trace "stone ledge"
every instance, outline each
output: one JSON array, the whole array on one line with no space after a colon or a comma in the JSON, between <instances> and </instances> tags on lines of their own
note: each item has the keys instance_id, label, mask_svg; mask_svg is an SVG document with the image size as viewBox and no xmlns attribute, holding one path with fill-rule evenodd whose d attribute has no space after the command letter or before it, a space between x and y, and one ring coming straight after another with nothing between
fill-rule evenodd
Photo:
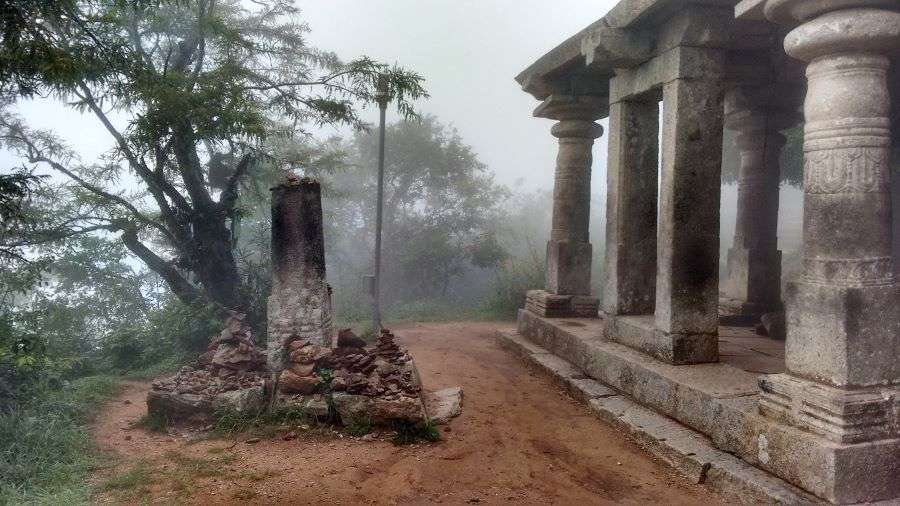
<instances>
[{"instance_id":1,"label":"stone ledge","mask_svg":"<svg viewBox=\"0 0 900 506\"><path fill-rule=\"evenodd\" d=\"M660 331L656 328L653 315L642 316L609 316L606 335L609 339L650 355L668 364L681 365L718 362L718 336L714 334L673 334Z\"/></svg>"},{"instance_id":2,"label":"stone ledge","mask_svg":"<svg viewBox=\"0 0 900 506\"><path fill-rule=\"evenodd\" d=\"M593 319L550 319L520 310L518 334L542 349L568 361L586 375L620 392L630 400L664 415L705 436L720 450L738 456L747 463L831 502L845 504L900 498L900 483L894 470L900 468L900 438L853 444L840 444L760 414L757 375L723 363L677 366L662 362L626 346L605 339L606 321Z\"/></svg>"},{"instance_id":3,"label":"stone ledge","mask_svg":"<svg viewBox=\"0 0 900 506\"><path fill-rule=\"evenodd\" d=\"M601 419L632 436L643 447L673 467L693 482L705 484L731 501L743 503L819 504L818 500L793 486L758 469L730 454L716 449L708 438L668 418L638 404L625 396L595 380L588 378L574 365L550 353L513 331L498 331L497 336L499 343L562 386L576 399L587 404L590 410Z\"/></svg>"}]
</instances>

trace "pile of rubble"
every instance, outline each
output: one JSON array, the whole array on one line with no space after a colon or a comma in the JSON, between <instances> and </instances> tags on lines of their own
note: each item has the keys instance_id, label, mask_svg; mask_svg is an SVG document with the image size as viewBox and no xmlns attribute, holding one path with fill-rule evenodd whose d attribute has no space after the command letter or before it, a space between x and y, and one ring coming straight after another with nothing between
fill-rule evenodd
<instances>
[{"instance_id":1,"label":"pile of rubble","mask_svg":"<svg viewBox=\"0 0 900 506\"><path fill-rule=\"evenodd\" d=\"M329 393L337 416L343 424L360 423L386 424L395 421L421 422L427 419L420 380L411 357L395 343L393 334L387 328L382 331L375 346L369 349L364 341L347 329L339 331L337 347L332 349L320 347L301 339L289 343L289 363L278 380L279 403L300 403L305 407L313 407L317 404L316 394Z\"/></svg>"},{"instance_id":2,"label":"pile of rubble","mask_svg":"<svg viewBox=\"0 0 900 506\"><path fill-rule=\"evenodd\" d=\"M206 352L201 355L195 367L185 366L174 375L155 381L147 399L149 412L161 415L170 420L194 421L199 422L208 421L216 409L233 409L241 411L263 404L265 397L266 365L265 352L253 342L251 329L245 321L245 314L232 312L226 320L224 329L211 339Z\"/></svg>"},{"instance_id":3,"label":"pile of rubble","mask_svg":"<svg viewBox=\"0 0 900 506\"><path fill-rule=\"evenodd\" d=\"M374 346L369 346L348 329L339 331L336 348L313 345L306 338L288 342L288 362L279 375L275 406L300 406L311 418L337 420L346 425L361 423L388 425L396 421L418 423L430 419L426 405L435 403L434 396L428 397L423 394L420 378L411 356L397 345L394 335L387 329L383 330ZM175 375L154 382L147 401L149 412L163 415L172 422L208 423L217 410L248 411L265 409L270 396L271 384L263 350L253 344L251 332L242 315L234 313L228 319L222 332L211 340L208 350L200 358L195 367L184 367ZM460 400L453 403L450 416L458 414ZM433 413L441 421L449 416Z\"/></svg>"}]
</instances>

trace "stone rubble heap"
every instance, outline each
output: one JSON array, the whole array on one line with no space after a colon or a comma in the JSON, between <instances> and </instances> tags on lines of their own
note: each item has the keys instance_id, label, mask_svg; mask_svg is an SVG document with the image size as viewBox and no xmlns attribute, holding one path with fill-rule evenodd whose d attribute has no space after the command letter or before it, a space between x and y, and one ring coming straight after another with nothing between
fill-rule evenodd
<instances>
[{"instance_id":1,"label":"stone rubble heap","mask_svg":"<svg viewBox=\"0 0 900 506\"><path fill-rule=\"evenodd\" d=\"M175 375L154 381L147 400L149 412L163 415L170 420L207 421L218 407L244 406L248 402L260 402L263 398L266 370L265 351L254 344L250 327L245 321L245 314L232 312L226 320L223 330L211 339L206 352L200 356L196 365L183 367ZM248 401L249 396L257 401Z\"/></svg>"},{"instance_id":2,"label":"stone rubble heap","mask_svg":"<svg viewBox=\"0 0 900 506\"><path fill-rule=\"evenodd\" d=\"M186 367L174 376L155 382L148 396L148 411L173 421L208 420L219 410L258 411L273 407L298 406L311 418L333 420L339 418L346 425L359 423L388 424L400 421L418 423L428 421L425 396L412 358L397 345L391 332L383 329L375 345L370 347L347 328L339 332L334 347L332 329L331 287L327 284L320 185L315 180L289 175L272 190L272 249L273 281L267 309L267 350L257 347L244 315L232 312L220 334L214 337L195 367ZM440 402L448 417L458 413L458 402Z\"/></svg>"},{"instance_id":3,"label":"stone rubble heap","mask_svg":"<svg viewBox=\"0 0 900 506\"><path fill-rule=\"evenodd\" d=\"M423 393L420 379L411 356L396 343L394 335L388 329L383 329L377 341L372 347L347 329L339 331L336 348L314 345L307 339L296 339L288 343L288 364L279 376L277 402L279 406L301 406L312 418L340 420L343 424L364 423L387 425L397 421L416 423L429 419L426 405L430 398ZM265 409L269 395L269 376L264 351L253 343L252 334L242 314L232 313L221 333L211 339L207 352L202 355L195 366L185 366L175 375L155 381L148 396L148 411L161 414L173 422L209 422L217 409L247 411ZM458 401L453 416L459 413ZM331 407L325 398L330 395Z\"/></svg>"}]
</instances>

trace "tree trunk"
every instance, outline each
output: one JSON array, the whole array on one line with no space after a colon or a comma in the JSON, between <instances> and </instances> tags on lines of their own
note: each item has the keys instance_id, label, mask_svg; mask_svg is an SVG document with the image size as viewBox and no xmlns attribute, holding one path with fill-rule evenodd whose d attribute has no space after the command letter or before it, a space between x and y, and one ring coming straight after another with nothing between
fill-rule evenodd
<instances>
[{"instance_id":1,"label":"tree trunk","mask_svg":"<svg viewBox=\"0 0 900 506\"><path fill-rule=\"evenodd\" d=\"M196 213L192 222L194 235L195 271L208 299L230 309L245 310L246 303L241 296L241 281L235 258L232 251L231 234L221 213L208 209Z\"/></svg>"}]
</instances>

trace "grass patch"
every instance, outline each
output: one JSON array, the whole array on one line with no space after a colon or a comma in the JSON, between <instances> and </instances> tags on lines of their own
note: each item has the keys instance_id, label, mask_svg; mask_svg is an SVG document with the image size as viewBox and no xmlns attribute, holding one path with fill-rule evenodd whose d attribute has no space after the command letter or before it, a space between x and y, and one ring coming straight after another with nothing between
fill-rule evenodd
<instances>
[{"instance_id":1,"label":"grass patch","mask_svg":"<svg viewBox=\"0 0 900 506\"><path fill-rule=\"evenodd\" d=\"M200 458L187 456L174 451L165 452L165 458L173 463L177 465L178 470L192 478L203 478L221 476L225 474L223 467L233 462L237 457L232 454L227 454L211 459Z\"/></svg>"},{"instance_id":2,"label":"grass patch","mask_svg":"<svg viewBox=\"0 0 900 506\"><path fill-rule=\"evenodd\" d=\"M119 379L108 376L92 376L75 380L58 389L38 390L30 401L0 408L0 504L87 504L90 498L90 490L86 482L87 475L97 464L96 452L86 427L97 407L118 392Z\"/></svg>"},{"instance_id":3,"label":"grass patch","mask_svg":"<svg viewBox=\"0 0 900 506\"><path fill-rule=\"evenodd\" d=\"M162 433L168 432L169 420L163 413L150 413L148 412L141 417L138 421L133 424L134 426L139 427L151 432Z\"/></svg>"},{"instance_id":4,"label":"grass patch","mask_svg":"<svg viewBox=\"0 0 900 506\"><path fill-rule=\"evenodd\" d=\"M103 491L117 491L132 490L145 487L155 482L153 474L145 462L140 462L127 472L115 476L107 480L100 485L99 489Z\"/></svg>"},{"instance_id":5,"label":"grass patch","mask_svg":"<svg viewBox=\"0 0 900 506\"><path fill-rule=\"evenodd\" d=\"M436 442L440 440L440 434L437 427L430 421L423 424L419 424L406 422L396 422L393 427L395 432L390 441L395 445L403 445L412 444L421 441Z\"/></svg>"},{"instance_id":6,"label":"grass patch","mask_svg":"<svg viewBox=\"0 0 900 506\"><path fill-rule=\"evenodd\" d=\"M214 415L213 432L221 436L254 431L268 432L271 428L283 425L303 424L317 421L311 419L303 408L299 406L284 406L272 411L235 412L231 410L217 411Z\"/></svg>"},{"instance_id":7,"label":"grass patch","mask_svg":"<svg viewBox=\"0 0 900 506\"><path fill-rule=\"evenodd\" d=\"M354 419L349 425L345 426L344 431L347 434L351 436L358 437L364 436L368 434L372 431L372 423L370 418L363 418L361 419Z\"/></svg>"}]
</instances>

